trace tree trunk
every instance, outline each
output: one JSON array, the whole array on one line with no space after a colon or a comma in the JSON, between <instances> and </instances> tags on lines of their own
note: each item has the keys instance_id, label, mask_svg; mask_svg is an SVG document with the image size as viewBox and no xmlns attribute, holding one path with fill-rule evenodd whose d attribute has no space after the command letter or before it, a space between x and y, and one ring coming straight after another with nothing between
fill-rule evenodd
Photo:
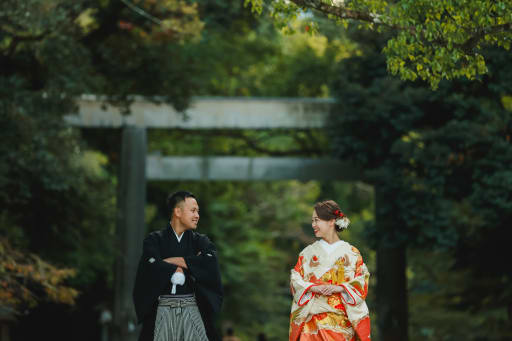
<instances>
[{"instance_id":1,"label":"tree trunk","mask_svg":"<svg viewBox=\"0 0 512 341\"><path fill-rule=\"evenodd\" d=\"M377 302L377 313L379 333L379 339L382 341L408 341L408 323L407 300L407 288L405 272L406 262L405 247L400 246L391 248L383 247L379 247L377 253L377 286L376 290Z\"/></svg>"},{"instance_id":2,"label":"tree trunk","mask_svg":"<svg viewBox=\"0 0 512 341\"><path fill-rule=\"evenodd\" d=\"M407 296L406 263L406 247L403 245L388 245L385 241L380 243L377 250L377 276L376 297L377 325L379 332L379 341L408 341L408 319ZM386 224L397 224L384 212L379 213L380 203L387 199L376 189L377 198L376 207L376 219L378 227L390 227Z\"/></svg>"}]
</instances>

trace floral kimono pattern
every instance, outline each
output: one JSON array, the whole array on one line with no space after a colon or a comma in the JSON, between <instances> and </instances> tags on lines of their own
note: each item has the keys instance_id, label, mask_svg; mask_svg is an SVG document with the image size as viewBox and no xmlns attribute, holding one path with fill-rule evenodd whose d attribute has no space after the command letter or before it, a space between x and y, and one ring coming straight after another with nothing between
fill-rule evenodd
<instances>
[{"instance_id":1,"label":"floral kimono pattern","mask_svg":"<svg viewBox=\"0 0 512 341\"><path fill-rule=\"evenodd\" d=\"M318 241L306 247L300 254L296 266L291 271L291 291L293 298L290 321L289 341L324 341L328 340L345 341L370 341L370 323L369 312L365 300L368 290L369 273L360 253L356 248L343 241L330 253L327 253ZM326 296L311 292L310 289L314 286L325 284L337 285L345 289L341 292Z\"/></svg>"}]
</instances>

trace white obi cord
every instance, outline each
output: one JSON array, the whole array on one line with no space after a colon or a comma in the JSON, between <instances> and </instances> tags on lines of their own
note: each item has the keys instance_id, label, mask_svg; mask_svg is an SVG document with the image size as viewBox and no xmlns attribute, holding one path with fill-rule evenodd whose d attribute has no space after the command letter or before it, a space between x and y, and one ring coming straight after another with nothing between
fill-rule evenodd
<instances>
[{"instance_id":1,"label":"white obi cord","mask_svg":"<svg viewBox=\"0 0 512 341\"><path fill-rule=\"evenodd\" d=\"M183 285L185 282L185 277L183 273L181 272L175 272L171 277L172 288L171 293L171 294L175 294L176 292L176 285Z\"/></svg>"}]
</instances>

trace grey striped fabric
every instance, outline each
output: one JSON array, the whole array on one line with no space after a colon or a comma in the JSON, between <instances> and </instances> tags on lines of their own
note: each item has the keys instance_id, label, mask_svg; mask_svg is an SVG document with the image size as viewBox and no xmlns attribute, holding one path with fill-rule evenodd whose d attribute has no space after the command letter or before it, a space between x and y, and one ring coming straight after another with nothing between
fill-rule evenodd
<instances>
[{"instance_id":1,"label":"grey striped fabric","mask_svg":"<svg viewBox=\"0 0 512 341\"><path fill-rule=\"evenodd\" d=\"M154 341L208 341L202 319L194 296L192 295L165 295L159 297L159 304L157 309L157 313L155 326Z\"/></svg>"}]
</instances>

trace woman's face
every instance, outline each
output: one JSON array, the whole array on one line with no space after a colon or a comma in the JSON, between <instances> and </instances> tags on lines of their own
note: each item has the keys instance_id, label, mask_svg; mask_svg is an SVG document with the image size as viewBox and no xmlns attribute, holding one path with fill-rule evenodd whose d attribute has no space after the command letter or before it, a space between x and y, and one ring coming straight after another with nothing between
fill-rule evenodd
<instances>
[{"instance_id":1,"label":"woman's face","mask_svg":"<svg viewBox=\"0 0 512 341\"><path fill-rule=\"evenodd\" d=\"M334 219L328 220L323 220L319 218L315 210L313 210L312 219L312 227L314 231L315 237L320 238L325 238L333 234L334 228Z\"/></svg>"}]
</instances>

